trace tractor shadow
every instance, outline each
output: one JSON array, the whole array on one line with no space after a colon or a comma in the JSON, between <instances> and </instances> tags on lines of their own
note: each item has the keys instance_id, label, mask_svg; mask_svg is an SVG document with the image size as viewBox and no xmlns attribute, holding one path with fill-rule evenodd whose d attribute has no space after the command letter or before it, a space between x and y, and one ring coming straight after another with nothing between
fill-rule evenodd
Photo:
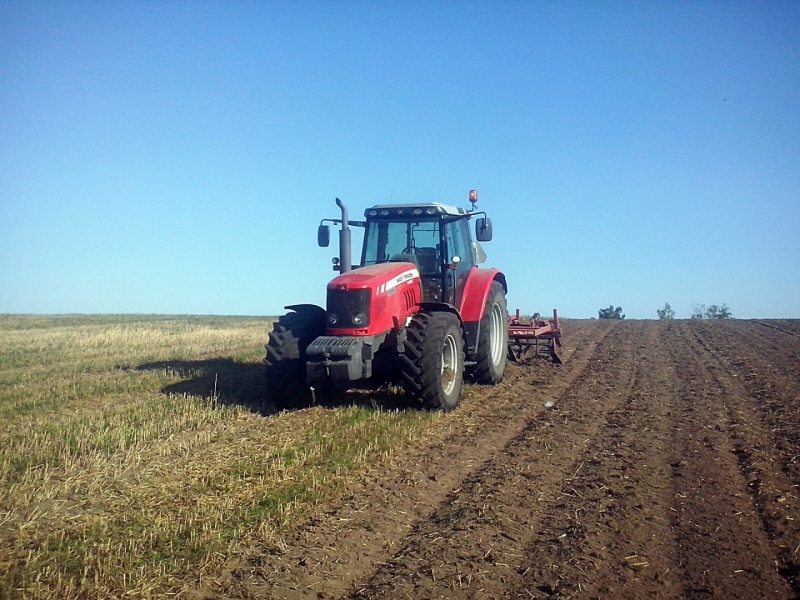
<instances>
[{"instance_id":1,"label":"tractor shadow","mask_svg":"<svg viewBox=\"0 0 800 600\"><path fill-rule=\"evenodd\" d=\"M267 415L277 413L276 409L265 402L266 391L263 380L264 365L260 363L244 363L235 361L229 358L214 358L206 360L188 361L177 360L146 363L136 367L136 371L163 371L170 375L181 377L182 381L165 386L160 390L163 395L178 396L188 395L216 401L221 406L240 406L252 412Z\"/></svg>"},{"instance_id":2,"label":"tractor shadow","mask_svg":"<svg viewBox=\"0 0 800 600\"><path fill-rule=\"evenodd\" d=\"M188 395L216 401L219 406L239 406L251 412L266 416L277 414L280 410L271 402L266 399L266 388L264 380L264 365L260 363L245 363L226 358L213 358L208 360L188 361L175 360L146 363L134 368L138 371L164 371L184 380L163 387L159 392L169 396L181 396ZM365 382L357 388L345 390L333 390L318 395L316 406L332 409L348 406L370 407L387 411L407 410L419 408L419 404L406 397L399 388L384 381L375 383Z\"/></svg>"}]
</instances>

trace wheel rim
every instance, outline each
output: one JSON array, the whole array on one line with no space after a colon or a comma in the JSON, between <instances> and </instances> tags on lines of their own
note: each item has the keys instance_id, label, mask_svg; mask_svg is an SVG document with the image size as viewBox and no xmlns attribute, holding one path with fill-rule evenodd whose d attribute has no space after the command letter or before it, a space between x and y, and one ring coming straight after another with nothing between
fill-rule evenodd
<instances>
[{"instance_id":1,"label":"wheel rim","mask_svg":"<svg viewBox=\"0 0 800 600\"><path fill-rule=\"evenodd\" d=\"M491 360L494 365L499 365L505 353L503 332L504 323L502 311L500 305L495 303L492 307L490 318L490 329L489 333L490 339L490 352Z\"/></svg>"},{"instance_id":2,"label":"wheel rim","mask_svg":"<svg viewBox=\"0 0 800 600\"><path fill-rule=\"evenodd\" d=\"M444 392L447 396L452 393L456 385L458 361L458 356L457 345L455 339L452 335L448 335L445 339L442 352L441 373L441 381Z\"/></svg>"}]
</instances>

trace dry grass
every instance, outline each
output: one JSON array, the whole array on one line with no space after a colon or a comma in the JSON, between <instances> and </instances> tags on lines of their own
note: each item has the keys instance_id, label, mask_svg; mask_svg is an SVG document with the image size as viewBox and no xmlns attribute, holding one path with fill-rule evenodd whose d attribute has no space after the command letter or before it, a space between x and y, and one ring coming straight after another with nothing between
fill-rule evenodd
<instances>
[{"instance_id":1,"label":"dry grass","mask_svg":"<svg viewBox=\"0 0 800 600\"><path fill-rule=\"evenodd\" d=\"M390 458L396 448L421 435L443 416L413 411L391 411L360 405L272 414L260 402L261 357L269 328L269 319L194 317L4 317L0 322L0 597L159 597L183 593L218 571L223 563L249 551L281 548L281 533L318 504L340 495L360 472Z\"/></svg>"}]
</instances>

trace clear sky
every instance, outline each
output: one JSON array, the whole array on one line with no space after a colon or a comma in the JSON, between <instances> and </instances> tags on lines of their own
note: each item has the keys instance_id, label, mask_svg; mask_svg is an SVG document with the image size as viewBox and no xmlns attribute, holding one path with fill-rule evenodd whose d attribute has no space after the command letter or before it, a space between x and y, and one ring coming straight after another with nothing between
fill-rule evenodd
<instances>
[{"instance_id":1,"label":"clear sky","mask_svg":"<svg viewBox=\"0 0 800 600\"><path fill-rule=\"evenodd\" d=\"M168 2L68 2L0 1L0 313L168 313L276 315L291 303L323 303L335 248L317 248L316 227L322 218L338 216L334 197L347 202L353 219L375 203L437 201L466 207L469 189L479 189L479 207L493 219L495 240L484 245L491 265L505 271L509 284L509 307L586 319L608 305L622 306L628 318L653 318L666 301L685 319L695 304L725 304L740 318L800 318L800 2L471 2Z\"/></svg>"}]
</instances>

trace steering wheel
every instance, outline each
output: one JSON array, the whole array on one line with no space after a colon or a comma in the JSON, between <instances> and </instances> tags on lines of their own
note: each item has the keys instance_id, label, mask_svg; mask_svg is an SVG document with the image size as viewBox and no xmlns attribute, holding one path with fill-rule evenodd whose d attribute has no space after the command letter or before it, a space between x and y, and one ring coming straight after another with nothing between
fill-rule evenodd
<instances>
[{"instance_id":1,"label":"steering wheel","mask_svg":"<svg viewBox=\"0 0 800 600\"><path fill-rule=\"evenodd\" d=\"M405 248L404 248L402 252L404 254L416 254L416 247L414 246L409 246Z\"/></svg>"}]
</instances>

